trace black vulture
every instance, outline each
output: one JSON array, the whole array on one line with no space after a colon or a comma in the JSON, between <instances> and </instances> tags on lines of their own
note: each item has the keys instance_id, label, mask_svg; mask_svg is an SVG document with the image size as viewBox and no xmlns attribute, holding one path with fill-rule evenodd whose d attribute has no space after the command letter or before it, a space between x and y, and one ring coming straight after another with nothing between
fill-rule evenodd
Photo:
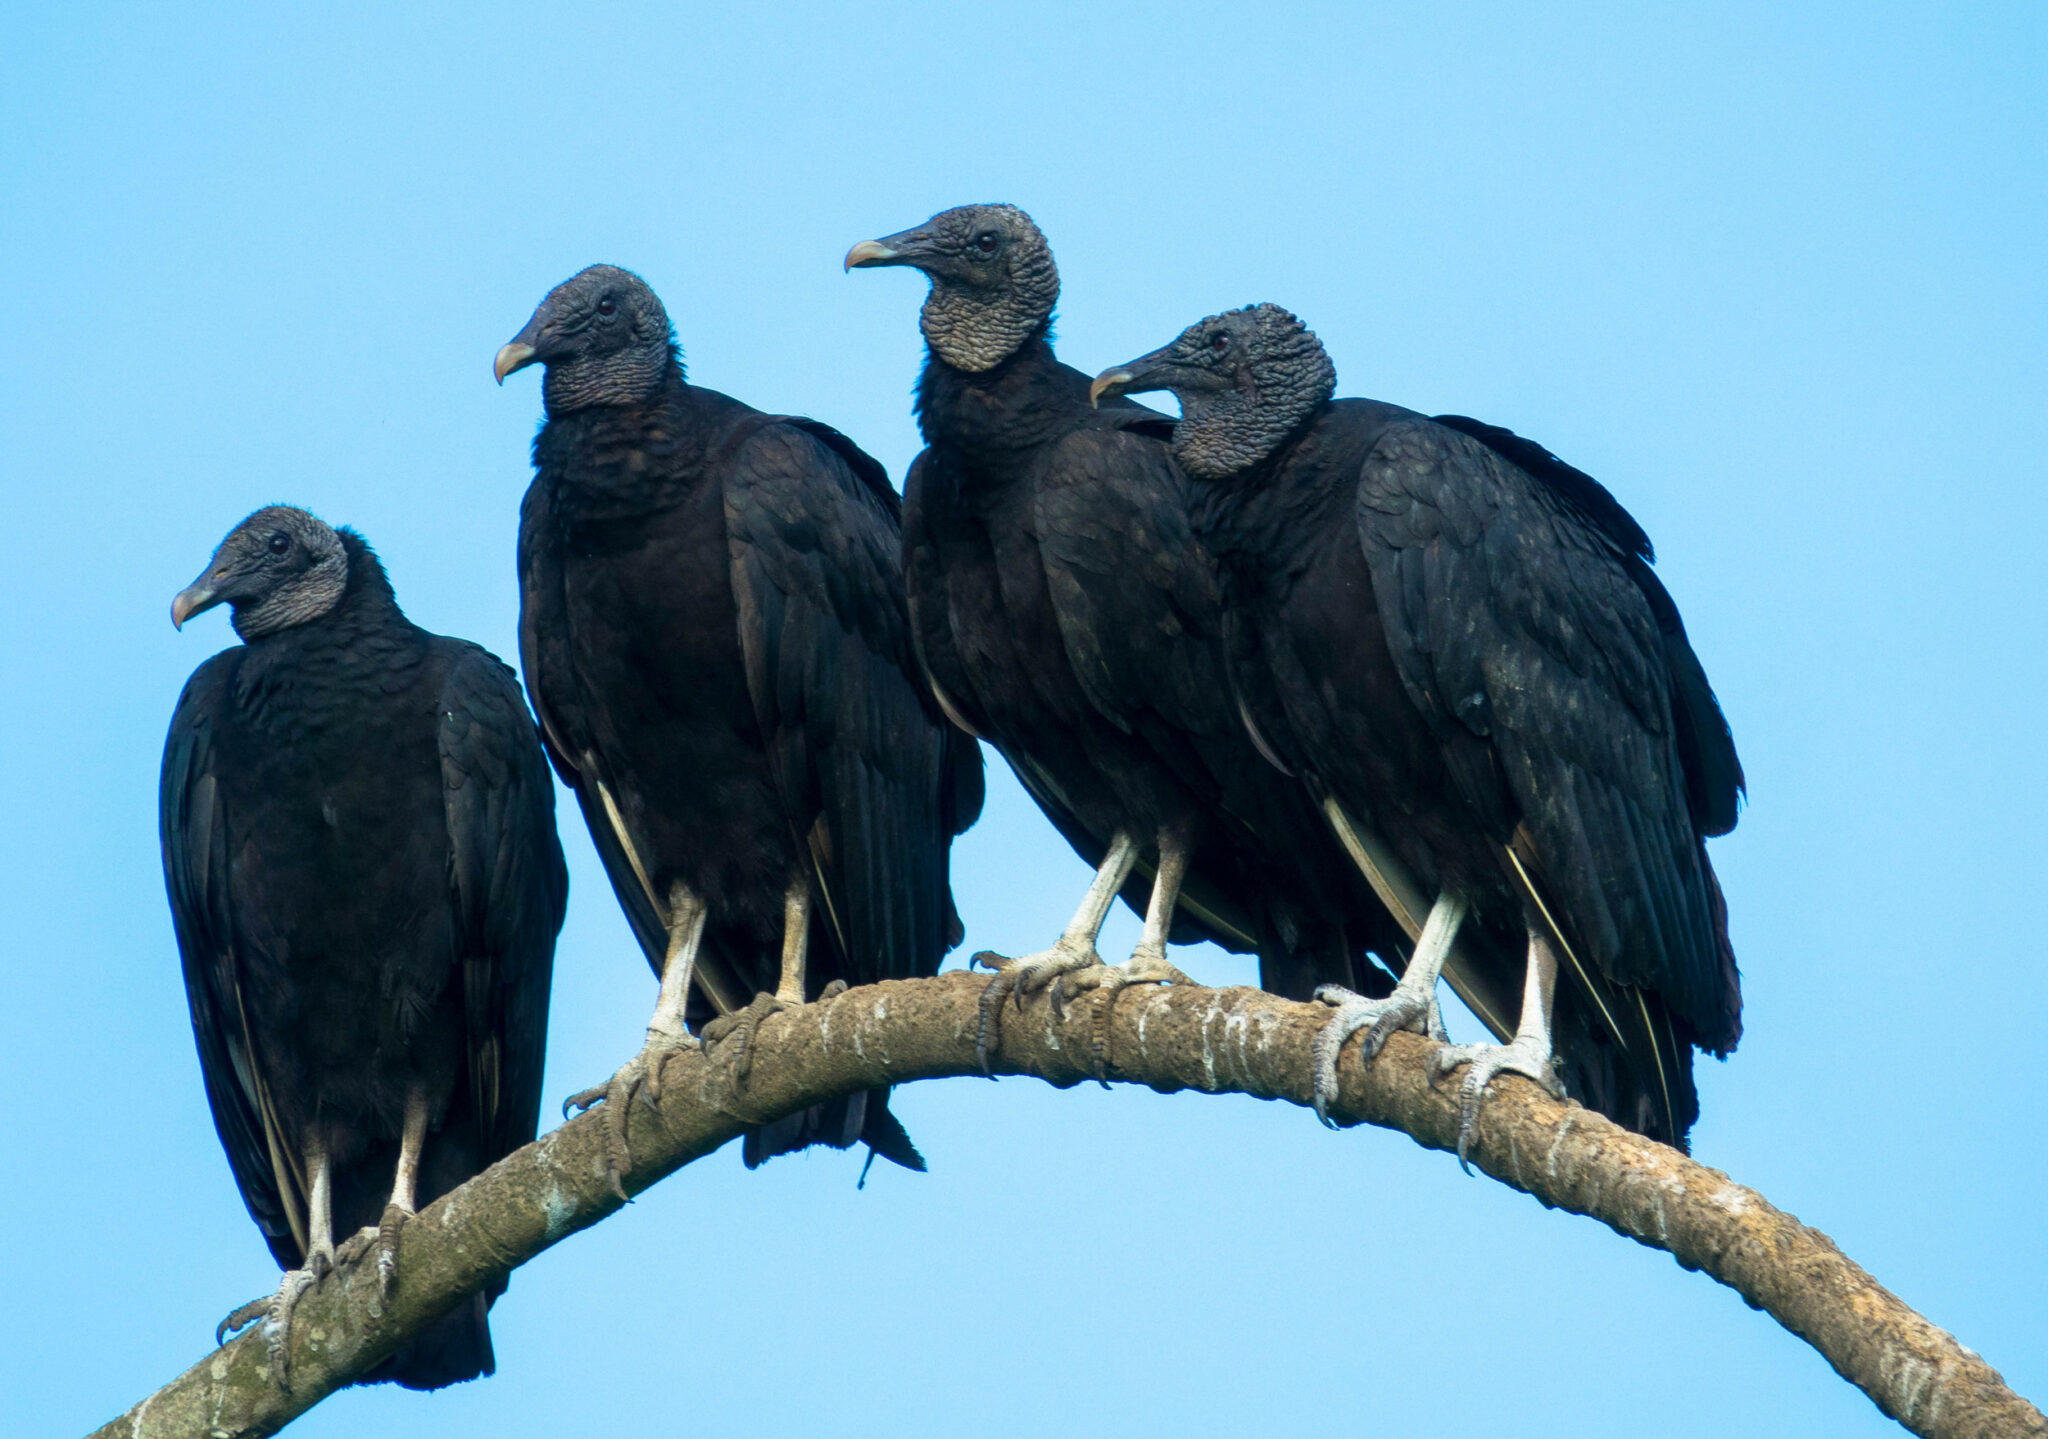
<instances>
[{"instance_id":1,"label":"black vulture","mask_svg":"<svg viewBox=\"0 0 2048 1439\"><path fill-rule=\"evenodd\" d=\"M688 381L662 302L634 273L599 264L556 287L494 362L497 378L542 363L546 419L533 445L536 476L524 499L519 547L522 657L550 756L578 798L616 894L661 984L645 1048L606 1084L569 1102L606 1102L614 1181L627 1166L625 1108L639 1089L658 1096L663 1062L718 1016L743 1076L754 1027L773 1008L804 1003L851 984L933 974L961 933L949 886L949 843L978 816L983 791L979 747L938 712L917 676L900 576L900 501L879 465L838 432L811 419L766 414ZM925 1166L879 1089L749 1132L743 1149L748 1164L813 1143L854 1144L916 1170Z\"/></svg>"},{"instance_id":2,"label":"black vulture","mask_svg":"<svg viewBox=\"0 0 2048 1439\"><path fill-rule=\"evenodd\" d=\"M407 1216L534 1137L540 1099L553 951L568 894L548 766L514 674L480 646L424 631L401 614L383 566L362 538L297 508L269 507L238 524L171 608L174 625L225 602L243 644L214 655L186 683L168 733L159 794L163 863L201 1066L214 1121L244 1201L286 1275L277 1297L238 1310L223 1330L266 1314L272 1372L288 1384L286 1334L300 1294L374 1244L381 1285L395 1282L398 1230ZM368 1377L432 1389L494 1371L486 1311L503 1284L454 1310Z\"/></svg>"},{"instance_id":3,"label":"black vulture","mask_svg":"<svg viewBox=\"0 0 2048 1439\"><path fill-rule=\"evenodd\" d=\"M916 393L925 448L905 480L905 570L918 653L939 701L956 721L999 749L1052 823L1098 874L1055 946L1019 960L980 956L1001 971L984 995L980 1042L983 1064L1003 997L1052 984L1056 1004L1071 990L1180 979L1165 945L1210 938L1236 952L1258 953L1266 986L1306 999L1319 979L1354 986L1392 983L1364 957L1373 948L1397 967L1399 935L1301 792L1262 759L1249 738L1227 680L1216 576L1190 531L1188 490L1167 449L1171 420L1139 405L1091 407L1088 377L1056 359L1050 331L1060 281L1045 237L1021 209L997 204L955 207L910 230L852 248L846 267L915 266L931 281L919 322L929 350ZM1119 892L1146 922L1130 964L1108 968L1095 951L1100 925Z\"/></svg>"},{"instance_id":4,"label":"black vulture","mask_svg":"<svg viewBox=\"0 0 2048 1439\"><path fill-rule=\"evenodd\" d=\"M1266 738L1305 779L1367 865L1385 848L1435 896L1409 973L1384 1002L1329 994L1340 1007L1320 1049L1319 1091L1330 1092L1337 1045L1366 1024L1368 1059L1391 1028L1434 1023L1436 966L1464 923L1526 937L1520 1026L1509 1043L1444 1050L1443 1072L1468 1061L1461 1147L1487 1082L1507 1070L1554 1088L1553 1043L1576 1093L1637 1130L1682 1146L1698 1110L1691 1051L1727 1055L1740 1039L1740 991L1723 902L1703 841L1733 828L1744 780L1728 728L1670 597L1653 573L1648 537L1602 486L1527 439L1458 415L1434 419L1374 400L1333 400L1335 372L1319 342L1291 313L1265 304L1199 321L1168 346L1098 377L1097 396L1170 389L1183 404L1173 452L1202 490L1195 525L1222 565L1228 610L1251 635L1236 680L1280 720ZM1559 962L1571 978L1551 1006Z\"/></svg>"}]
</instances>

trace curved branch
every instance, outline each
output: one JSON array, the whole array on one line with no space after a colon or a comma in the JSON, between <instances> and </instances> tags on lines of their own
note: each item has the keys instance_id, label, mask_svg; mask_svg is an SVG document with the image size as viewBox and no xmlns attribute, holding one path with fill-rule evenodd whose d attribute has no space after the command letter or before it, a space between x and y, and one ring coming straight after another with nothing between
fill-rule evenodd
<instances>
[{"instance_id":1,"label":"curved branch","mask_svg":"<svg viewBox=\"0 0 2048 1439\"><path fill-rule=\"evenodd\" d=\"M1946 1439L2048 1434L2048 1422L1979 1357L1901 1302L1822 1235L1716 1171L1521 1081L1498 1083L1482 1109L1470 1159L1479 1168L1547 1205L1587 1215L1726 1284L1817 1348L1838 1372L1914 1433ZM267 1435L365 1372L452 1304L620 1207L607 1180L601 1114L565 1124L429 1206L402 1231L398 1289L384 1306L371 1266L339 1271L300 1301L292 1333L290 1393L269 1383L261 1334L246 1332L95 1434L94 1439ZM974 1033L985 977L955 972L932 979L884 983L770 1017L762 1026L750 1075L741 1087L716 1049L672 1062L659 1109L636 1104L629 1125L635 1167L624 1183L634 1193L727 1143L745 1127L878 1084L975 1074ZM1104 1024L1112 1077L1170 1091L1236 1092L1309 1104L1312 1038L1328 1011L1254 990L1173 986L1124 990ZM1337 1118L1400 1130L1430 1148L1453 1149L1457 1123L1455 1085L1432 1086L1425 1065L1434 1046L1419 1036L1397 1033L1368 1070L1346 1055ZM1043 995L1006 1012L994 1068L1068 1086L1093 1077L1090 1054L1100 996L1055 1016Z\"/></svg>"}]
</instances>

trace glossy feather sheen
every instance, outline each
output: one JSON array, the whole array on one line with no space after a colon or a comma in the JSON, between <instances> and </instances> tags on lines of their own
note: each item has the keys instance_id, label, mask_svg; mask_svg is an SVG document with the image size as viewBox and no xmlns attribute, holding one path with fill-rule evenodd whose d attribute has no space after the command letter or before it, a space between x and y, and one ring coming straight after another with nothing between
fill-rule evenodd
<instances>
[{"instance_id":1,"label":"glossy feather sheen","mask_svg":"<svg viewBox=\"0 0 2048 1439\"><path fill-rule=\"evenodd\" d=\"M666 947L666 897L679 879L710 904L700 974L735 1003L776 988L787 885L800 874L815 884L808 972L811 995L834 978L853 984L932 973L960 934L947 878L950 839L975 819L982 799L978 746L946 722L917 679L898 567L898 500L878 465L835 431L813 421L762 414L719 393L687 384L673 361L657 393L645 404L593 406L550 419L535 443L536 476L521 511L522 648L553 759L579 797L616 893L657 973ZM712 1012L698 999L693 1023ZM887 1111L872 1104L871 1129Z\"/></svg>"},{"instance_id":2,"label":"glossy feather sheen","mask_svg":"<svg viewBox=\"0 0 2048 1439\"><path fill-rule=\"evenodd\" d=\"M1303 998L1321 981L1384 989L1386 978L1362 963L1365 948L1393 955L1397 934L1297 787L1261 757L1245 729L1226 674L1220 598L1212 570L1189 528L1187 487L1166 452L1171 421L1132 404L1091 410L1086 377L1059 363L1042 331L994 370L970 375L932 355L919 387L919 416L928 443L906 482L906 568L920 655L948 704L1003 752L1034 799L1083 858L1099 864L1116 830L1129 830L1149 854L1162 826L1185 826L1196 847L1173 937L1178 942L1209 938L1235 951L1259 953L1268 986ZM1147 863L1125 888L1124 899L1142 914L1151 882Z\"/></svg>"},{"instance_id":3,"label":"glossy feather sheen","mask_svg":"<svg viewBox=\"0 0 2048 1439\"><path fill-rule=\"evenodd\" d=\"M243 1198L282 1267L303 1262L306 1198L299 1158L308 1124L317 1117L332 1135L336 1238L378 1220L389 1194L407 1092L422 1086L433 1105L419 1188L423 1204L534 1137L538 1116L553 946L566 904L566 872L554 829L552 784L515 677L483 649L418 629L400 614L380 565L358 538L348 532L349 588L333 612L213 656L185 686L167 738L161 789L161 828L166 877L209 1103ZM488 1372L491 1352L480 1312L461 1311L374 1376L427 1386Z\"/></svg>"}]
</instances>

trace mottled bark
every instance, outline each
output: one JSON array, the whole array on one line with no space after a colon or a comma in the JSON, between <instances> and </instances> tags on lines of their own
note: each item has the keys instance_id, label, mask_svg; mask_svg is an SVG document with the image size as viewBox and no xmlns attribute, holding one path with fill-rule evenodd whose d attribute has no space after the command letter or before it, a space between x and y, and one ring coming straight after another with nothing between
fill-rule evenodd
<instances>
[{"instance_id":1,"label":"mottled bark","mask_svg":"<svg viewBox=\"0 0 2048 1439\"><path fill-rule=\"evenodd\" d=\"M1483 1108L1470 1158L1476 1167L1551 1206L1588 1215L1721 1281L1817 1348L1841 1374L1914 1433L1936 1437L2048 1435L2048 1423L1979 1357L1899 1301L1822 1235L1717 1172L1514 1078L1501 1080ZM266 1435L378 1363L404 1338L462 1297L620 1207L607 1181L601 1113L567 1123L424 1210L403 1232L399 1283L391 1302L381 1305L370 1265L336 1273L298 1306L288 1394L269 1383L261 1335L240 1336L97 1433L97 1439ZM635 1102L630 1132L635 1165L625 1187L635 1193L731 1140L746 1125L877 1084L973 1074L977 1001L987 978L959 973L868 987L766 1020L744 1088L715 1050L673 1061L658 1111ZM1306 1106L1310 1099L1310 1040L1328 1011L1248 989L1144 988L1123 991L1105 1027L1112 1078L1169 1091L1241 1092ZM1451 1149L1458 1119L1454 1085L1427 1082L1428 1041L1401 1033L1367 1071L1346 1048L1337 1118L1398 1129L1431 1148ZM1042 995L1018 1011L1007 1008L995 1068L1067 1086L1091 1078L1091 1033L1100 997L1081 1000L1056 1019Z\"/></svg>"}]
</instances>

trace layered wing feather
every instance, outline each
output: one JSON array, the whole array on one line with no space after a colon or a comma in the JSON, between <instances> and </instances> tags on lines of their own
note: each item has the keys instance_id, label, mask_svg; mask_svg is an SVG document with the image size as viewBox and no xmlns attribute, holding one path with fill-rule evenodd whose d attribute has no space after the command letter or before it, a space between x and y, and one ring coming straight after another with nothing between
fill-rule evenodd
<instances>
[{"instance_id":1,"label":"layered wing feather","mask_svg":"<svg viewBox=\"0 0 2048 1439\"><path fill-rule=\"evenodd\" d=\"M815 422L759 415L733 441L723 490L729 554L749 690L789 821L811 858L818 896L851 983L932 973L959 933L948 881L948 841L979 809L979 759L964 763L959 749L973 742L952 729L930 700L916 669L901 578L898 500L877 465L837 432Z\"/></svg>"},{"instance_id":2,"label":"layered wing feather","mask_svg":"<svg viewBox=\"0 0 2048 1439\"><path fill-rule=\"evenodd\" d=\"M1663 629L1620 544L1490 448L1442 426L1416 419L1387 427L1363 465L1356 515L1382 618L1407 694L1441 739L1467 798L1481 814L1500 810L1503 788L1518 824L1515 847L1571 945L1615 983L1658 990L1706 1047L1725 1051L1739 1034L1734 976L1689 795Z\"/></svg>"},{"instance_id":3,"label":"layered wing feather","mask_svg":"<svg viewBox=\"0 0 2048 1439\"><path fill-rule=\"evenodd\" d=\"M439 748L450 849L450 870L462 962L469 1078L479 1131L480 1159L487 1164L533 1139L539 1116L554 941L566 909L568 876L555 826L552 781L516 678L508 668L477 646L443 640L460 648L445 676L440 702Z\"/></svg>"},{"instance_id":4,"label":"layered wing feather","mask_svg":"<svg viewBox=\"0 0 2048 1439\"><path fill-rule=\"evenodd\" d=\"M242 989L247 940L235 919L228 826L215 771L216 726L244 651L238 646L213 657L191 677L180 697L167 738L160 781L160 839L167 891L183 967L189 1011L210 1110L240 1194L280 1265L289 1268L302 1262L306 1241L304 1178L280 1137L263 1084L264 1065L245 1017Z\"/></svg>"}]
</instances>

